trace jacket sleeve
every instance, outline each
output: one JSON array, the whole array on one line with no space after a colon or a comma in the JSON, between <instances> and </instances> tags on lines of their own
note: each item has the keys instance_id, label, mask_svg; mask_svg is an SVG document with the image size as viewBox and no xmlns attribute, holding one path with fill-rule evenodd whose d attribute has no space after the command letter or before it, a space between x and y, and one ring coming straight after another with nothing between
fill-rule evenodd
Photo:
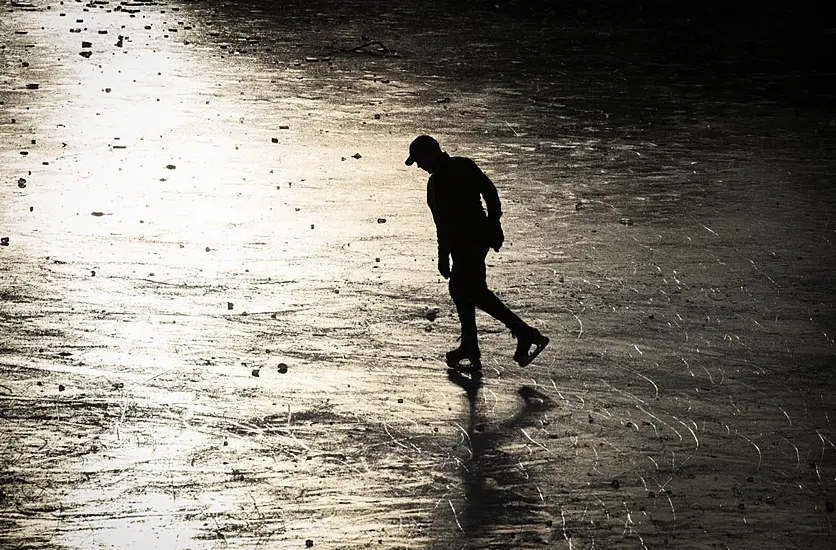
<instances>
[{"instance_id":1,"label":"jacket sleeve","mask_svg":"<svg viewBox=\"0 0 836 550\"><path fill-rule=\"evenodd\" d=\"M477 172L477 183L478 189L485 202L488 212L488 220L494 222L498 222L502 215L501 205L497 190L494 184L486 174L474 164L474 167Z\"/></svg>"},{"instance_id":2,"label":"jacket sleeve","mask_svg":"<svg viewBox=\"0 0 836 550\"><path fill-rule=\"evenodd\" d=\"M439 258L445 258L449 256L450 252L449 222L442 209L444 208L443 201L438 200L437 192L435 182L432 175L429 179L427 189L427 199L428 205L432 213L433 219L436 227Z\"/></svg>"}]
</instances>

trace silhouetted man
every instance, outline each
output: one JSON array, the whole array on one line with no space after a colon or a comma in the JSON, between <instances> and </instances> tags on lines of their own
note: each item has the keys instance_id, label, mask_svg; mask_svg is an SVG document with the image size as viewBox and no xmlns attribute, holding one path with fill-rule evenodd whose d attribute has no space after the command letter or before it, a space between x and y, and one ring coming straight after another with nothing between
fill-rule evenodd
<instances>
[{"instance_id":1,"label":"silhouetted man","mask_svg":"<svg viewBox=\"0 0 836 550\"><path fill-rule=\"evenodd\" d=\"M427 199L437 230L438 252L438 270L445 279L449 279L449 291L457 309L461 325L461 345L446 354L447 364L453 368L460 367L462 359L467 359L473 368L481 368L475 313L476 306L507 326L518 341L514 358L522 367L527 365L548 345L549 339L523 321L503 304L487 287L485 259L490 248L498 252L505 240L500 221L502 213L500 201L494 184L470 158L452 157L442 150L434 138L422 134L411 143L406 165L410 166L415 163L430 174L427 189ZM487 206L487 216L482 205L482 198ZM450 269L450 257L454 265Z\"/></svg>"}]
</instances>

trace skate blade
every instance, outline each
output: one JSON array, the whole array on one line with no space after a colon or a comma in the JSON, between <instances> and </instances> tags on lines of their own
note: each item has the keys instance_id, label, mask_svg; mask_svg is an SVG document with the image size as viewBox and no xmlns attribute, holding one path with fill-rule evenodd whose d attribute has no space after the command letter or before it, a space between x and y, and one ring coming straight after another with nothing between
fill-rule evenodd
<instances>
[{"instance_id":1,"label":"skate blade","mask_svg":"<svg viewBox=\"0 0 836 550\"><path fill-rule=\"evenodd\" d=\"M469 364L463 364L459 362L448 361L446 363L449 369L454 370L458 372L465 373L481 373L482 367L481 363Z\"/></svg>"},{"instance_id":2,"label":"skate blade","mask_svg":"<svg viewBox=\"0 0 836 550\"><path fill-rule=\"evenodd\" d=\"M546 347L549 343L549 337L543 336L541 341L536 344L534 350L529 354L525 357L518 361L519 365L522 367L529 365Z\"/></svg>"}]
</instances>

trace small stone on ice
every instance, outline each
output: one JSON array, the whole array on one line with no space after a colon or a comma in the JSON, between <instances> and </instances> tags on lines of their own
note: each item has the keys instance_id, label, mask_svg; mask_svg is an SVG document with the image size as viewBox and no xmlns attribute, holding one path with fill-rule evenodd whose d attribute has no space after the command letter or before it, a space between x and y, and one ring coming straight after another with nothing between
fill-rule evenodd
<instances>
[{"instance_id":1,"label":"small stone on ice","mask_svg":"<svg viewBox=\"0 0 836 550\"><path fill-rule=\"evenodd\" d=\"M358 153L354 153L356 154L352 155L352 158L359 159L363 157Z\"/></svg>"}]
</instances>

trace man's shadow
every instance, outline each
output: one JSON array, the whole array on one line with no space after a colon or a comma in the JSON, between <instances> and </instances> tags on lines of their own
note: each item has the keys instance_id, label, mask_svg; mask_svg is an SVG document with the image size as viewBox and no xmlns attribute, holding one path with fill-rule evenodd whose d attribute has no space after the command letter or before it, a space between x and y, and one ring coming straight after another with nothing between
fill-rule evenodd
<instances>
[{"instance_id":1,"label":"man's shadow","mask_svg":"<svg viewBox=\"0 0 836 550\"><path fill-rule=\"evenodd\" d=\"M468 373L449 368L448 379L465 391L469 407L466 432L469 439L471 454L461 465L465 500L456 509L456 526L467 539L466 546L481 547L480 540L493 547L506 542L510 546L535 540L546 528L543 513L544 503L529 470L524 465L525 460L508 450L508 443L519 436L518 429L534 425L534 415L554 407L551 399L529 386L523 386L517 392L523 403L519 411L511 418L489 428L479 419L477 401L482 382L481 373Z\"/></svg>"}]
</instances>

